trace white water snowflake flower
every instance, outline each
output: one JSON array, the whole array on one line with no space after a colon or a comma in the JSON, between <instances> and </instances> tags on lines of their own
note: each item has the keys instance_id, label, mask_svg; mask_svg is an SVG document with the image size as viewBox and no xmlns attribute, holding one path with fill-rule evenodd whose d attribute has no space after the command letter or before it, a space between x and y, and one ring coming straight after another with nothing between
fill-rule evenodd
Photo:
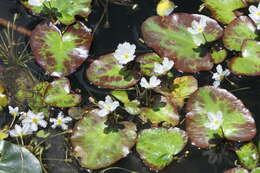
<instances>
[{"instance_id":1,"label":"white water snowflake flower","mask_svg":"<svg viewBox=\"0 0 260 173\"><path fill-rule=\"evenodd\" d=\"M51 1L49 0L28 0L28 4L32 6L42 6L42 4L46 1Z\"/></svg>"},{"instance_id":2,"label":"white water snowflake flower","mask_svg":"<svg viewBox=\"0 0 260 173\"><path fill-rule=\"evenodd\" d=\"M224 79L224 77L229 75L230 73L231 72L227 69L223 71L223 69L221 65L217 65L216 69L216 73L213 74L212 79L214 79L213 85L214 87L218 87L223 79Z\"/></svg>"},{"instance_id":3,"label":"white water snowflake flower","mask_svg":"<svg viewBox=\"0 0 260 173\"><path fill-rule=\"evenodd\" d=\"M12 116L17 116L19 113L19 108L17 107L13 108L12 106L8 106L9 112Z\"/></svg>"},{"instance_id":4,"label":"white water snowflake flower","mask_svg":"<svg viewBox=\"0 0 260 173\"><path fill-rule=\"evenodd\" d=\"M191 26L191 28L188 28L188 31L192 34L194 35L199 34L204 32L206 25L207 27L206 19L202 17L199 22L195 21L196 20L192 21Z\"/></svg>"},{"instance_id":5,"label":"white water snowflake flower","mask_svg":"<svg viewBox=\"0 0 260 173\"><path fill-rule=\"evenodd\" d=\"M143 88L149 89L154 88L160 85L161 82L162 81L155 76L153 76L149 79L149 83L146 79L147 78L142 77L140 84Z\"/></svg>"},{"instance_id":6,"label":"white water snowflake flower","mask_svg":"<svg viewBox=\"0 0 260 173\"><path fill-rule=\"evenodd\" d=\"M129 42L124 42L123 44L119 44L116 50L113 55L114 55L114 56L119 63L119 64L123 65L126 64L131 61L134 60L135 56L135 52L136 46L133 44L127 43Z\"/></svg>"},{"instance_id":7,"label":"white water snowflake flower","mask_svg":"<svg viewBox=\"0 0 260 173\"><path fill-rule=\"evenodd\" d=\"M37 131L38 129L38 125L44 128L47 126L47 122L44 119L44 117L43 112L42 112L35 114L31 111L28 111L26 115L27 115L25 119L22 120L22 124L24 125L28 125L32 131Z\"/></svg>"},{"instance_id":8,"label":"white water snowflake flower","mask_svg":"<svg viewBox=\"0 0 260 173\"><path fill-rule=\"evenodd\" d=\"M258 5L258 7L257 7L253 5L252 4L249 8L249 12L250 12L249 16L255 23L257 25L257 29L260 30L260 2Z\"/></svg>"},{"instance_id":9,"label":"white water snowflake flower","mask_svg":"<svg viewBox=\"0 0 260 173\"><path fill-rule=\"evenodd\" d=\"M221 111L218 111L217 114L211 113L213 112L208 112L207 117L208 115L209 122L204 124L205 126L206 127L212 130L216 130L219 129L223 122L223 118L222 113Z\"/></svg>"},{"instance_id":10,"label":"white water snowflake flower","mask_svg":"<svg viewBox=\"0 0 260 173\"><path fill-rule=\"evenodd\" d=\"M10 136L13 137L21 137L27 135L32 134L32 131L31 131L29 126L27 125L23 125L21 128L21 126L16 124L14 129L9 131Z\"/></svg>"},{"instance_id":11,"label":"white water snowflake flower","mask_svg":"<svg viewBox=\"0 0 260 173\"><path fill-rule=\"evenodd\" d=\"M100 101L99 100L98 105L100 109L96 110L96 112L99 116L103 117L114 111L119 105L119 102L117 101L113 101L111 97L110 96L106 96L105 99L105 101Z\"/></svg>"},{"instance_id":12,"label":"white water snowflake flower","mask_svg":"<svg viewBox=\"0 0 260 173\"><path fill-rule=\"evenodd\" d=\"M154 68L154 72L158 74L163 74L167 72L168 71L173 67L174 63L173 61L168 59L169 58L164 58L162 64L155 63Z\"/></svg>"},{"instance_id":13,"label":"white water snowflake flower","mask_svg":"<svg viewBox=\"0 0 260 173\"><path fill-rule=\"evenodd\" d=\"M59 116L55 119L56 118L50 118L50 122L51 122L54 124L51 126L53 129L57 127L61 127L63 130L67 130L68 128L68 127L67 123L73 120L72 119L71 117L64 117L64 115L61 111L58 115Z\"/></svg>"}]
</instances>

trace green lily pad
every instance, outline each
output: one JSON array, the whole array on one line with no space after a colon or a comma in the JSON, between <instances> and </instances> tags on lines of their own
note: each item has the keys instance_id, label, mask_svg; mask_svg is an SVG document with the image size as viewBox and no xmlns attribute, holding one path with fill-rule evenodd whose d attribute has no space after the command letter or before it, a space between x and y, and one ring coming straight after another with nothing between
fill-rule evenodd
<instances>
[{"instance_id":1,"label":"green lily pad","mask_svg":"<svg viewBox=\"0 0 260 173\"><path fill-rule=\"evenodd\" d=\"M79 15L83 17L87 17L91 11L91 4L92 0L72 0L74 1L68 0L55 0L45 1L42 6L30 6L27 1L28 0L20 0L24 5L32 10L32 12L37 14L45 12L44 11L44 5L49 8L56 9L58 14L61 14L57 16L56 16L60 22L61 22L66 25L69 25L75 22L75 16Z\"/></svg>"},{"instance_id":2,"label":"green lily pad","mask_svg":"<svg viewBox=\"0 0 260 173\"><path fill-rule=\"evenodd\" d=\"M213 87L207 86L198 89L189 99L187 104L186 125L186 130L193 144L199 147L204 148L210 146L209 141L215 138L215 135L221 136L234 141L249 141L255 136L256 132L256 127L255 122L249 110L244 106L242 102L229 92L227 90ZM213 128L209 128L206 124L210 122L208 115L210 113L216 115L220 112L222 115L222 123L218 119L219 126L217 129Z\"/></svg>"},{"instance_id":3,"label":"green lily pad","mask_svg":"<svg viewBox=\"0 0 260 173\"><path fill-rule=\"evenodd\" d=\"M225 47L230 50L240 51L244 40L247 39L254 39L258 37L256 33L256 27L252 20L246 16L240 16L233 21L226 27L224 31L223 42Z\"/></svg>"},{"instance_id":4,"label":"green lily pad","mask_svg":"<svg viewBox=\"0 0 260 173\"><path fill-rule=\"evenodd\" d=\"M243 43L241 51L242 51L242 57L236 57L232 58L230 62L229 61L229 66L231 70L234 74L252 76L256 76L260 75L260 42L258 42L254 40L245 40Z\"/></svg>"},{"instance_id":5,"label":"green lily pad","mask_svg":"<svg viewBox=\"0 0 260 173\"><path fill-rule=\"evenodd\" d=\"M99 57L98 59L91 63L89 67L86 72L86 75L89 81L98 86L104 88L117 89L128 88L134 85L138 82L138 77L133 76L133 74L125 75L122 72L122 68L123 68L114 57L112 53L111 53Z\"/></svg>"},{"instance_id":6,"label":"green lily pad","mask_svg":"<svg viewBox=\"0 0 260 173\"><path fill-rule=\"evenodd\" d=\"M173 90L170 97L173 103L175 103L179 108L183 107L185 98L186 99L189 98L190 95L195 92L198 88L198 83L197 79L192 76L181 76L183 77L179 77L175 79L174 78L173 87L174 88Z\"/></svg>"},{"instance_id":7,"label":"green lily pad","mask_svg":"<svg viewBox=\"0 0 260 173\"><path fill-rule=\"evenodd\" d=\"M213 60L214 64L218 64L221 63L226 59L227 55L227 51L226 49L222 49L218 50L213 49L211 53L212 58L212 62Z\"/></svg>"},{"instance_id":8,"label":"green lily pad","mask_svg":"<svg viewBox=\"0 0 260 173\"><path fill-rule=\"evenodd\" d=\"M238 150L235 151L237 155L242 166L248 169L252 169L257 167L259 159L259 156L257 148L254 143L251 142L244 145Z\"/></svg>"},{"instance_id":9,"label":"green lily pad","mask_svg":"<svg viewBox=\"0 0 260 173\"><path fill-rule=\"evenodd\" d=\"M90 46L92 41L92 37L91 33L83 23L79 22L71 26L63 33L54 25L50 23L48 24L40 24L34 29L30 38L30 43L32 51L35 57L38 64L45 69L48 74L55 77L59 77L66 76L72 73L85 61L88 56Z\"/></svg>"},{"instance_id":10,"label":"green lily pad","mask_svg":"<svg viewBox=\"0 0 260 173\"><path fill-rule=\"evenodd\" d=\"M9 100L7 94L6 96L6 91L3 85L1 83L0 86L0 110L8 104Z\"/></svg>"},{"instance_id":11,"label":"green lily pad","mask_svg":"<svg viewBox=\"0 0 260 173\"><path fill-rule=\"evenodd\" d=\"M176 13L169 16L153 16L148 18L142 25L142 32L144 40L147 45L152 48L162 57L166 57L174 61L176 68L181 71L186 72L196 72L204 70L210 70L213 66L210 54L206 47L198 45L205 44L207 39L208 43L214 41L221 37L223 31L220 25L214 20L206 16L202 15L182 13ZM203 34L198 34L194 35L188 31L193 21L200 21L202 18L206 21L207 25L204 30Z\"/></svg>"},{"instance_id":12,"label":"green lily pad","mask_svg":"<svg viewBox=\"0 0 260 173\"><path fill-rule=\"evenodd\" d=\"M260 0L246 0L247 2L252 3L260 2Z\"/></svg>"},{"instance_id":13,"label":"green lily pad","mask_svg":"<svg viewBox=\"0 0 260 173\"><path fill-rule=\"evenodd\" d=\"M235 167L237 168L233 168L226 171L223 173L249 173L246 169L239 167Z\"/></svg>"},{"instance_id":14,"label":"green lily pad","mask_svg":"<svg viewBox=\"0 0 260 173\"><path fill-rule=\"evenodd\" d=\"M161 64L163 60L160 56L157 55L159 54L153 53L149 53L142 55L137 58L136 60L139 64L140 62L140 71L143 75L150 76L157 76L158 74L154 72L154 69L155 63Z\"/></svg>"},{"instance_id":15,"label":"green lily pad","mask_svg":"<svg viewBox=\"0 0 260 173\"><path fill-rule=\"evenodd\" d=\"M80 158L80 162L82 166L91 169L96 169L106 167L114 163L122 158L127 156L129 153L131 148L135 145L137 136L136 131L136 126L131 122L121 122L125 128L116 132L104 133L104 129L108 126L105 125L106 117L100 117L94 112L96 111L91 111L80 121L75 125L71 139L71 140L76 156Z\"/></svg>"},{"instance_id":16,"label":"green lily pad","mask_svg":"<svg viewBox=\"0 0 260 173\"><path fill-rule=\"evenodd\" d=\"M260 173L260 167L258 167L254 169L250 172L253 173Z\"/></svg>"},{"instance_id":17,"label":"green lily pad","mask_svg":"<svg viewBox=\"0 0 260 173\"><path fill-rule=\"evenodd\" d=\"M211 12L214 18L222 23L227 24L228 24L233 21L236 17L235 13L234 11L238 9L246 7L248 5L242 0L204 0L204 4Z\"/></svg>"},{"instance_id":18,"label":"green lily pad","mask_svg":"<svg viewBox=\"0 0 260 173\"><path fill-rule=\"evenodd\" d=\"M124 103L124 109L129 113L133 115L135 115L139 114L141 110L140 109L139 107L140 103L138 100L134 100L130 101L128 97L128 93L126 91L120 90L115 90L111 92L111 94L123 103Z\"/></svg>"},{"instance_id":19,"label":"green lily pad","mask_svg":"<svg viewBox=\"0 0 260 173\"><path fill-rule=\"evenodd\" d=\"M136 149L142 159L147 166L154 170L160 170L162 169L173 161L173 156L176 155L183 150L187 143L188 139L185 131L181 130L178 128L172 128L168 129L162 128L153 128L149 129L146 129L140 132L138 136L137 144L136 145Z\"/></svg>"},{"instance_id":20,"label":"green lily pad","mask_svg":"<svg viewBox=\"0 0 260 173\"><path fill-rule=\"evenodd\" d=\"M160 110L154 110L155 105L153 108L151 108L145 107L141 108L140 117L144 122L148 121L148 120L155 126L159 125L158 124L163 122L165 125L176 126L179 122L179 115L176 107L174 104L164 97L160 97L162 98L158 101L158 105L160 103L166 103L166 105L160 108L158 109Z\"/></svg>"},{"instance_id":21,"label":"green lily pad","mask_svg":"<svg viewBox=\"0 0 260 173\"><path fill-rule=\"evenodd\" d=\"M11 143L3 140L0 140L0 151L1 155L0 164L0 172L3 173L42 173L41 165L37 158L30 152L25 148Z\"/></svg>"},{"instance_id":22,"label":"green lily pad","mask_svg":"<svg viewBox=\"0 0 260 173\"><path fill-rule=\"evenodd\" d=\"M69 79L65 78L61 78L61 79L56 80L51 83L50 84L48 87L44 96L44 101L49 105L62 108L72 107L78 105L81 101L81 96L77 94L70 94L70 89L71 91Z\"/></svg>"}]
</instances>

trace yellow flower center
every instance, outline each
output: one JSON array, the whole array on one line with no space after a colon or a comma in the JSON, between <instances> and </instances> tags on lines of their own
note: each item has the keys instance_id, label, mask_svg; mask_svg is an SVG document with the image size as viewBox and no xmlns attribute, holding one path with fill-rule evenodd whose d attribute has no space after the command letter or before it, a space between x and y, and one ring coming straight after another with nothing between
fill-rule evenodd
<instances>
[{"instance_id":1,"label":"yellow flower center","mask_svg":"<svg viewBox=\"0 0 260 173\"><path fill-rule=\"evenodd\" d=\"M219 125L220 123L218 120L214 120L213 123L215 125Z\"/></svg>"},{"instance_id":2,"label":"yellow flower center","mask_svg":"<svg viewBox=\"0 0 260 173\"><path fill-rule=\"evenodd\" d=\"M62 124L63 121L59 119L58 121L57 119L57 124Z\"/></svg>"},{"instance_id":3,"label":"yellow flower center","mask_svg":"<svg viewBox=\"0 0 260 173\"><path fill-rule=\"evenodd\" d=\"M107 110L111 110L112 108L113 107L109 105L105 107Z\"/></svg>"},{"instance_id":4,"label":"yellow flower center","mask_svg":"<svg viewBox=\"0 0 260 173\"><path fill-rule=\"evenodd\" d=\"M126 53L123 57L126 59L128 59L130 56L127 54Z\"/></svg>"},{"instance_id":5,"label":"yellow flower center","mask_svg":"<svg viewBox=\"0 0 260 173\"><path fill-rule=\"evenodd\" d=\"M197 30L197 31L201 33L202 31L203 33L203 28L202 27L198 27Z\"/></svg>"},{"instance_id":6,"label":"yellow flower center","mask_svg":"<svg viewBox=\"0 0 260 173\"><path fill-rule=\"evenodd\" d=\"M37 124L38 123L38 119L37 118L33 118L32 120L32 124L33 123Z\"/></svg>"},{"instance_id":7,"label":"yellow flower center","mask_svg":"<svg viewBox=\"0 0 260 173\"><path fill-rule=\"evenodd\" d=\"M258 16L260 16L260 11L255 14Z\"/></svg>"}]
</instances>

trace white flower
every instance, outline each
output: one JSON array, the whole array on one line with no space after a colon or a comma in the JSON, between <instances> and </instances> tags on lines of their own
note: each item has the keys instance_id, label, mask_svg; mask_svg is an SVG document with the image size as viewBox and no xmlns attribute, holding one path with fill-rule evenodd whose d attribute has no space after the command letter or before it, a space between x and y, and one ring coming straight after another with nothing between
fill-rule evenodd
<instances>
[{"instance_id":1,"label":"white flower","mask_svg":"<svg viewBox=\"0 0 260 173\"><path fill-rule=\"evenodd\" d=\"M14 129L9 131L9 133L11 136L12 137L21 137L27 135L32 134L32 131L31 131L29 126L27 125L23 125L22 127L16 124Z\"/></svg>"},{"instance_id":2,"label":"white flower","mask_svg":"<svg viewBox=\"0 0 260 173\"><path fill-rule=\"evenodd\" d=\"M47 122L44 119L44 117L43 112L42 112L35 114L33 112L29 111L27 112L27 116L26 118L22 120L22 124L24 125L28 125L32 131L37 131L38 129L38 125L45 128L47 126Z\"/></svg>"},{"instance_id":3,"label":"white flower","mask_svg":"<svg viewBox=\"0 0 260 173\"><path fill-rule=\"evenodd\" d=\"M213 86L216 87L218 87L223 79L224 79L224 77L229 75L230 73L231 72L227 69L223 71L223 69L221 65L217 65L216 70L217 72L213 74L212 79L216 80L213 82Z\"/></svg>"},{"instance_id":4,"label":"white flower","mask_svg":"<svg viewBox=\"0 0 260 173\"><path fill-rule=\"evenodd\" d=\"M67 124L65 124L69 122L73 119L70 117L64 117L63 113L61 111L58 115L57 119L53 118L50 118L50 122L51 122L54 124L50 127L55 128L58 126L60 126L63 130L67 130L68 128Z\"/></svg>"},{"instance_id":5,"label":"white flower","mask_svg":"<svg viewBox=\"0 0 260 173\"><path fill-rule=\"evenodd\" d=\"M194 35L199 34L203 32L204 32L204 30L207 24L206 21L207 20L203 17L202 17L199 22L195 21L196 20L192 21L191 26L191 28L188 28L188 31L192 34Z\"/></svg>"},{"instance_id":6,"label":"white flower","mask_svg":"<svg viewBox=\"0 0 260 173\"><path fill-rule=\"evenodd\" d=\"M2 98L6 97L6 95L1 93L0 94L0 98Z\"/></svg>"},{"instance_id":7,"label":"white flower","mask_svg":"<svg viewBox=\"0 0 260 173\"><path fill-rule=\"evenodd\" d=\"M145 88L149 89L154 88L160 85L161 82L160 79L159 80L156 76L152 76L149 80L149 82L145 79L147 78L142 77L140 84L143 88Z\"/></svg>"},{"instance_id":8,"label":"white flower","mask_svg":"<svg viewBox=\"0 0 260 173\"><path fill-rule=\"evenodd\" d=\"M105 103L104 101L100 101L99 100L98 105L100 109L95 112L100 116L103 117L114 111L119 105L119 102L117 101L113 101L111 97L110 96L106 96L105 99Z\"/></svg>"},{"instance_id":9,"label":"white flower","mask_svg":"<svg viewBox=\"0 0 260 173\"><path fill-rule=\"evenodd\" d=\"M170 70L173 66L174 64L175 63L167 58L164 58L162 64L155 63L154 68L154 72L158 74L163 74Z\"/></svg>"},{"instance_id":10,"label":"white flower","mask_svg":"<svg viewBox=\"0 0 260 173\"><path fill-rule=\"evenodd\" d=\"M249 15L252 20L256 23L257 27L257 29L260 29L260 2L258 5L258 7L257 7L253 5L250 6L249 9L250 14Z\"/></svg>"},{"instance_id":11,"label":"white flower","mask_svg":"<svg viewBox=\"0 0 260 173\"><path fill-rule=\"evenodd\" d=\"M17 116L19 113L19 108L17 107L13 108L12 106L8 106L9 112L12 116Z\"/></svg>"},{"instance_id":12,"label":"white flower","mask_svg":"<svg viewBox=\"0 0 260 173\"><path fill-rule=\"evenodd\" d=\"M49 0L28 0L29 5L34 6L42 6L42 4L46 1L51 1Z\"/></svg>"},{"instance_id":13,"label":"white flower","mask_svg":"<svg viewBox=\"0 0 260 173\"><path fill-rule=\"evenodd\" d=\"M117 60L119 63L119 64L123 65L126 64L131 61L134 60L135 56L134 54L135 52L136 47L133 43L132 46L130 43L126 42L122 43L124 44L119 44L116 50L113 55L114 55L114 56Z\"/></svg>"},{"instance_id":14,"label":"white flower","mask_svg":"<svg viewBox=\"0 0 260 173\"><path fill-rule=\"evenodd\" d=\"M204 126L212 130L216 130L219 129L222 124L223 120L222 113L221 111L218 111L217 114L214 114L210 112L209 111L207 115L210 122L208 123L203 124L206 125Z\"/></svg>"}]
</instances>

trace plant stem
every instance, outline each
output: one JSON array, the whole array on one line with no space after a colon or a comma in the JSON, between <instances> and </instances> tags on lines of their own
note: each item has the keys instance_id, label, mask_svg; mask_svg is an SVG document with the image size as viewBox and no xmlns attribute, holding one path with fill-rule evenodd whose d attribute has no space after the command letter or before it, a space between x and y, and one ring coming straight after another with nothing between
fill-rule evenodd
<instances>
[{"instance_id":1,"label":"plant stem","mask_svg":"<svg viewBox=\"0 0 260 173\"><path fill-rule=\"evenodd\" d=\"M132 171L128 169L124 168L116 167L109 167L111 168L107 168L101 171L100 173L105 173L106 171L113 170L120 170L125 171L131 173L137 173L139 172Z\"/></svg>"}]
</instances>

